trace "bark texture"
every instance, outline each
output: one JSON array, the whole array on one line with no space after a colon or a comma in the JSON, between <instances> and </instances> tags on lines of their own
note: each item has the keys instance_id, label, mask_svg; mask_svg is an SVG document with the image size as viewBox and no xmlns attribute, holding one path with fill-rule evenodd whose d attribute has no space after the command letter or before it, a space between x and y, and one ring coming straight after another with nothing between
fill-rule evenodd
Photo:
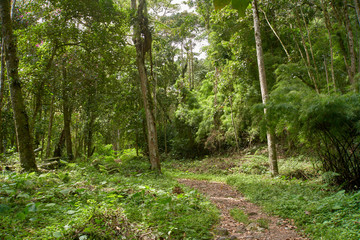
<instances>
[{"instance_id":1,"label":"bark texture","mask_svg":"<svg viewBox=\"0 0 360 240\"><path fill-rule=\"evenodd\" d=\"M49 123L48 128L47 145L46 149L46 153L45 158L49 158L50 156L51 148L52 130L54 115L54 103L55 99L54 94L52 97L50 109Z\"/></svg>"},{"instance_id":2,"label":"bark texture","mask_svg":"<svg viewBox=\"0 0 360 240\"><path fill-rule=\"evenodd\" d=\"M13 35L12 22L10 16L10 1L6 0L0 0L0 8L2 23L2 33L4 40L6 62L8 78L10 82L10 91L12 106L14 114L15 125L19 151L21 167L27 171L37 170L33 148L33 139L29 130L29 122L25 107L18 70L19 61L17 55L16 43Z\"/></svg>"},{"instance_id":3,"label":"bark texture","mask_svg":"<svg viewBox=\"0 0 360 240\"><path fill-rule=\"evenodd\" d=\"M257 0L254 0L252 4L253 12L254 24L254 28L256 47L259 76L260 84L263 104L266 104L269 99L267 84L265 71L265 67L263 53L261 37L260 28L258 9L257 4ZM269 129L267 132L267 139L269 156L269 160L272 174L276 176L279 174L278 169L276 150L275 138L273 133ZM265 107L264 113L266 119L266 109Z\"/></svg>"},{"instance_id":4,"label":"bark texture","mask_svg":"<svg viewBox=\"0 0 360 240\"><path fill-rule=\"evenodd\" d=\"M69 100L69 85L67 77L67 73L64 65L63 67L63 107L64 127L64 136L66 145L67 157L69 161L73 160L72 142L71 135L71 127L70 129L71 121L71 108Z\"/></svg>"},{"instance_id":5,"label":"bark texture","mask_svg":"<svg viewBox=\"0 0 360 240\"><path fill-rule=\"evenodd\" d=\"M350 58L350 70L349 79L352 86L355 91L357 91L357 84L354 77L355 77L356 71L356 59L355 46L354 37L350 21L348 12L348 8L347 4L348 4L347 0L344 0L344 17L345 27L347 31L347 35L348 43Z\"/></svg>"},{"instance_id":6,"label":"bark texture","mask_svg":"<svg viewBox=\"0 0 360 240\"><path fill-rule=\"evenodd\" d=\"M5 152L5 150L3 144L3 137L2 120L2 115L3 101L5 89L5 68L4 49L4 42L2 38L1 53L1 64L0 83L0 157L1 159L1 154Z\"/></svg>"},{"instance_id":7,"label":"bark texture","mask_svg":"<svg viewBox=\"0 0 360 240\"><path fill-rule=\"evenodd\" d=\"M159 155L157 135L156 124L154 114L153 103L151 98L148 80L148 75L146 70L145 61L146 53L151 52L151 42L152 44L151 33L148 27L148 23L146 5L146 0L138 0L138 7L136 0L132 0L131 4L133 11L137 10L134 20L134 35L133 39L136 49L137 54L136 59L137 66L140 79L140 84L144 107L146 116L147 134L147 138L149 154L151 164L151 168L156 172L161 173L160 159Z\"/></svg>"}]
</instances>

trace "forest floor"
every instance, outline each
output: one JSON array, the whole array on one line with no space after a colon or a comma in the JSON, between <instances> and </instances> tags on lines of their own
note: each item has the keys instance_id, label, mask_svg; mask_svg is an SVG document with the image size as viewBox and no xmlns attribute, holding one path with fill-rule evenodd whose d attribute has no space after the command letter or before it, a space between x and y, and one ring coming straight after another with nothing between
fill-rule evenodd
<instances>
[{"instance_id":1,"label":"forest floor","mask_svg":"<svg viewBox=\"0 0 360 240\"><path fill-rule=\"evenodd\" d=\"M12 166L11 170L0 171L0 240L34 239L168 239L179 240L187 239L222 240L249 239L292 240L309 238L313 239L356 240L360 239L360 191L348 192L328 184L326 174L320 175L310 160L303 156L278 160L281 176L272 177L268 170L268 160L266 155L253 153L236 156L220 156L194 160L165 159L162 163L163 175L157 175L150 171L147 159L137 155L134 148L119 155L108 154L94 155L92 162L79 160L73 163L62 161L58 169L43 169L39 172L21 173L17 154L7 157L4 166Z\"/></svg>"},{"instance_id":2,"label":"forest floor","mask_svg":"<svg viewBox=\"0 0 360 240\"><path fill-rule=\"evenodd\" d=\"M263 240L268 239L287 240L309 239L299 235L296 231L296 227L292 224L292 220L287 219L283 219L264 213L260 207L248 201L238 192L228 185L224 183L202 180L182 179L178 179L179 183L195 189L207 196L218 208L221 214L220 222L216 228L214 229L215 239L221 240L232 239L259 239ZM241 217L242 222L235 220L236 216L236 212L246 214Z\"/></svg>"}]
</instances>

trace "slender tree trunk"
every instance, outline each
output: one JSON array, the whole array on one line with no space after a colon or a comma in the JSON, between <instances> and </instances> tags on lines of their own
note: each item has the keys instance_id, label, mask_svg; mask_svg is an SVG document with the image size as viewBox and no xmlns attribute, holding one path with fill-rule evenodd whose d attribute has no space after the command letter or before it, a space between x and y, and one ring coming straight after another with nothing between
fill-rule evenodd
<instances>
[{"instance_id":1,"label":"slender tree trunk","mask_svg":"<svg viewBox=\"0 0 360 240\"><path fill-rule=\"evenodd\" d=\"M120 153L121 147L121 138L120 129L117 129L116 135L117 143L117 151L119 151Z\"/></svg>"},{"instance_id":2,"label":"slender tree trunk","mask_svg":"<svg viewBox=\"0 0 360 240\"><path fill-rule=\"evenodd\" d=\"M305 58L297 41L296 42L296 38L294 34L293 36L293 39L298 50L301 57L301 58L305 63L307 63ZM305 79L300 78L301 81L308 86L308 87L313 88L316 90L315 86L313 85L315 84L311 84L304 80ZM310 80L312 80L312 75L309 68L307 64L306 64L307 70L308 75ZM292 25L290 23L290 28L293 29Z\"/></svg>"},{"instance_id":3,"label":"slender tree trunk","mask_svg":"<svg viewBox=\"0 0 360 240\"><path fill-rule=\"evenodd\" d=\"M329 16L327 9L327 5L325 4L325 0L321 0L321 3L324 15L325 21L325 23L327 30L329 38L330 57L330 60L331 76L333 84L334 90L336 93L336 83L334 71L334 61L333 46L331 30L332 30L331 24Z\"/></svg>"},{"instance_id":4,"label":"slender tree trunk","mask_svg":"<svg viewBox=\"0 0 360 240\"><path fill-rule=\"evenodd\" d=\"M307 24L306 21L305 17L302 10L302 8L300 5L300 10L301 14L304 24L307 35L308 43L309 43L309 47L311 55L313 62L313 63L317 77L317 82L319 78L318 76L319 75L318 73L318 69L316 63L314 54L311 40L310 36L310 32Z\"/></svg>"},{"instance_id":5,"label":"slender tree trunk","mask_svg":"<svg viewBox=\"0 0 360 240\"><path fill-rule=\"evenodd\" d=\"M0 83L0 157L1 159L1 154L5 152L4 146L3 143L4 136L4 132L2 128L2 117L3 101L5 90L5 68L4 49L4 39L2 39L1 52L1 64Z\"/></svg>"},{"instance_id":6,"label":"slender tree trunk","mask_svg":"<svg viewBox=\"0 0 360 240\"><path fill-rule=\"evenodd\" d=\"M329 79L327 66L326 59L324 56L324 65L326 77L327 86L328 92L329 95L330 91Z\"/></svg>"},{"instance_id":7,"label":"slender tree trunk","mask_svg":"<svg viewBox=\"0 0 360 240\"><path fill-rule=\"evenodd\" d=\"M354 0L354 4L356 12L358 22L359 28L360 26L360 5L359 0ZM358 58L358 73L360 73L360 40L359 38L359 43Z\"/></svg>"},{"instance_id":8,"label":"slender tree trunk","mask_svg":"<svg viewBox=\"0 0 360 240\"><path fill-rule=\"evenodd\" d=\"M136 134L135 138L136 142L135 146L136 150L136 156L139 156L139 135L137 127L136 129Z\"/></svg>"},{"instance_id":9,"label":"slender tree trunk","mask_svg":"<svg viewBox=\"0 0 360 240\"><path fill-rule=\"evenodd\" d=\"M356 12L358 23L360 28L360 5L358 0L354 0L354 5Z\"/></svg>"},{"instance_id":10,"label":"slender tree trunk","mask_svg":"<svg viewBox=\"0 0 360 240\"><path fill-rule=\"evenodd\" d=\"M237 130L234 119L233 114L233 106L231 97L230 95L229 99L231 114L232 125L233 125L235 139L236 143L237 151L241 150L240 149L239 146L239 142L237 134Z\"/></svg>"},{"instance_id":11,"label":"slender tree trunk","mask_svg":"<svg viewBox=\"0 0 360 240\"><path fill-rule=\"evenodd\" d=\"M49 123L48 128L47 144L45 158L49 158L51 153L51 146L52 130L54 114L54 106L55 96L53 95L52 97L50 109Z\"/></svg>"},{"instance_id":12,"label":"slender tree trunk","mask_svg":"<svg viewBox=\"0 0 360 240\"><path fill-rule=\"evenodd\" d=\"M88 160L92 155L93 151L92 145L93 133L93 126L94 120L93 113L90 113L88 125L88 129L87 134L88 134L87 139L87 156Z\"/></svg>"},{"instance_id":13,"label":"slender tree trunk","mask_svg":"<svg viewBox=\"0 0 360 240\"><path fill-rule=\"evenodd\" d=\"M195 85L194 80L194 53L193 51L194 45L191 41L190 45L191 43L190 48L190 56L191 72L191 81L190 90L192 90L193 89Z\"/></svg>"},{"instance_id":14,"label":"slender tree trunk","mask_svg":"<svg viewBox=\"0 0 360 240\"><path fill-rule=\"evenodd\" d=\"M74 146L75 144L74 149L74 159L77 159L79 156L79 141L80 143L79 138L80 138L79 135L79 125L77 124L75 124L75 135Z\"/></svg>"},{"instance_id":15,"label":"slender tree trunk","mask_svg":"<svg viewBox=\"0 0 360 240\"><path fill-rule=\"evenodd\" d=\"M156 125L154 114L153 103L151 99L151 95L149 90L148 77L146 70L145 63L145 56L147 52L151 50L151 33L148 27L146 4L145 0L139 0L138 6L136 6L136 0L132 0L131 5L133 10L137 10L137 14L134 23L134 35L133 39L136 49L136 61L139 74L140 78L140 84L144 107L145 108L146 120L148 136L148 147L150 160L151 164L151 168L158 173L161 173L160 158L159 154L158 145Z\"/></svg>"},{"instance_id":16,"label":"slender tree trunk","mask_svg":"<svg viewBox=\"0 0 360 240\"><path fill-rule=\"evenodd\" d=\"M259 18L257 3L257 0L254 0L252 3L254 23L254 29L256 45L257 57L260 84L263 104L266 104L269 99L265 70L265 67L263 53L261 36ZM269 129L267 132L267 140L268 144L269 160L272 174L275 176L279 174L278 169L277 159L276 152L276 147L274 134ZM265 119L267 116L266 109L265 107L264 111Z\"/></svg>"},{"instance_id":17,"label":"slender tree trunk","mask_svg":"<svg viewBox=\"0 0 360 240\"><path fill-rule=\"evenodd\" d=\"M350 72L349 79L351 84L353 88L353 90L357 91L357 83L356 83L354 78L356 73L356 58L355 49L354 38L352 29L349 17L348 12L347 0L344 0L344 19L345 25L347 32L348 45L349 49L350 57Z\"/></svg>"},{"instance_id":18,"label":"slender tree trunk","mask_svg":"<svg viewBox=\"0 0 360 240\"><path fill-rule=\"evenodd\" d=\"M16 133L20 155L21 167L27 171L37 170L33 148L33 140L29 128L29 121L24 102L18 70L19 61L17 55L16 43L13 35L12 22L10 16L10 5L8 0L0 0L1 15L2 23L2 34L4 38L6 61L8 77L10 84L10 91L12 106L14 114Z\"/></svg>"},{"instance_id":19,"label":"slender tree trunk","mask_svg":"<svg viewBox=\"0 0 360 240\"><path fill-rule=\"evenodd\" d=\"M301 42L303 46L305 52L306 58L306 64L308 72L309 77L312 82L313 82L314 86L315 89L318 94L319 92L319 91L315 77L311 69L311 64L310 55L306 45L306 42L302 33L300 31ZM297 23L300 29L301 29L300 25L301 26L299 17L297 13L295 11L295 15L296 17Z\"/></svg>"},{"instance_id":20,"label":"slender tree trunk","mask_svg":"<svg viewBox=\"0 0 360 240\"><path fill-rule=\"evenodd\" d=\"M63 78L63 85L64 83L63 90L63 109L64 129L64 134L66 146L67 156L68 160L71 161L73 160L72 142L71 135L71 109L69 99L69 89L66 68L65 70L65 66L63 66L63 72L62 70Z\"/></svg>"},{"instance_id":21,"label":"slender tree trunk","mask_svg":"<svg viewBox=\"0 0 360 240\"><path fill-rule=\"evenodd\" d=\"M265 11L262 11L264 15L265 19L268 24L270 28L273 32L275 36L276 36L280 43L283 49L287 56L289 62L291 62L291 57L288 52L280 37L272 26L268 19L266 14Z\"/></svg>"},{"instance_id":22,"label":"slender tree trunk","mask_svg":"<svg viewBox=\"0 0 360 240\"><path fill-rule=\"evenodd\" d=\"M16 4L16 0L13 0L12 3L10 17L12 20L15 15L15 13L16 9L15 11L16 7L15 9Z\"/></svg>"}]
</instances>

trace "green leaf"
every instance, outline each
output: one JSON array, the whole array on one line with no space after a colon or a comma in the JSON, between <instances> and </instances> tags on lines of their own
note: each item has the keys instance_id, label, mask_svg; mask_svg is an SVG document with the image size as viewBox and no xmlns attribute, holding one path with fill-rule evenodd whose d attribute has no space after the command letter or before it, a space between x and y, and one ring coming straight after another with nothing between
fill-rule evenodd
<instances>
[{"instance_id":1,"label":"green leaf","mask_svg":"<svg viewBox=\"0 0 360 240\"><path fill-rule=\"evenodd\" d=\"M61 238L62 236L63 235L59 232L54 232L53 235L53 237L57 238Z\"/></svg>"},{"instance_id":2,"label":"green leaf","mask_svg":"<svg viewBox=\"0 0 360 240\"><path fill-rule=\"evenodd\" d=\"M223 8L230 3L230 0L215 0L213 1L215 9L215 10L219 10Z\"/></svg>"},{"instance_id":3,"label":"green leaf","mask_svg":"<svg viewBox=\"0 0 360 240\"><path fill-rule=\"evenodd\" d=\"M67 214L72 215L76 213L77 212L73 210L69 210L68 212L67 210Z\"/></svg>"},{"instance_id":4,"label":"green leaf","mask_svg":"<svg viewBox=\"0 0 360 240\"><path fill-rule=\"evenodd\" d=\"M65 195L69 194L72 189L66 188L68 189L64 189L59 192L62 193L64 195Z\"/></svg>"},{"instance_id":5,"label":"green leaf","mask_svg":"<svg viewBox=\"0 0 360 240\"><path fill-rule=\"evenodd\" d=\"M232 4L232 8L237 10L239 14L240 17L243 17L245 14L245 12L249 5L251 1L252 0L231 0Z\"/></svg>"},{"instance_id":6,"label":"green leaf","mask_svg":"<svg viewBox=\"0 0 360 240\"><path fill-rule=\"evenodd\" d=\"M19 193L17 197L20 198L30 198L30 195L26 193L20 193L20 195Z\"/></svg>"},{"instance_id":7,"label":"green leaf","mask_svg":"<svg viewBox=\"0 0 360 240\"><path fill-rule=\"evenodd\" d=\"M55 203L49 203L44 206L46 207L53 207L57 204Z\"/></svg>"},{"instance_id":8,"label":"green leaf","mask_svg":"<svg viewBox=\"0 0 360 240\"><path fill-rule=\"evenodd\" d=\"M342 206L338 204L335 204L332 208L332 210L338 210L342 209Z\"/></svg>"},{"instance_id":9,"label":"green leaf","mask_svg":"<svg viewBox=\"0 0 360 240\"><path fill-rule=\"evenodd\" d=\"M25 206L28 206L28 211L31 212L36 212L37 210L36 204L34 203L30 203Z\"/></svg>"}]
</instances>

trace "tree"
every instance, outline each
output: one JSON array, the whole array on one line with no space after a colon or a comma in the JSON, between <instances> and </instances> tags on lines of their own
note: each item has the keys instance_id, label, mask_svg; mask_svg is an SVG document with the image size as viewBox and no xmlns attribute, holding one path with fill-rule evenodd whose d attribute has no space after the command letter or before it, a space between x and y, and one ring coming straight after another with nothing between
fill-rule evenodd
<instances>
[{"instance_id":1,"label":"tree","mask_svg":"<svg viewBox=\"0 0 360 240\"><path fill-rule=\"evenodd\" d=\"M148 78L148 74L146 69L145 62L146 54L149 53L151 59L152 38L148 23L148 19L146 5L146 0L139 0L137 5L137 0L132 0L131 4L133 11L137 10L137 14L135 14L134 21L134 34L133 41L135 45L136 51L136 62L140 79L140 84L143 101L146 117L147 129L148 147L150 160L151 164L151 168L158 173L161 173L160 159L159 155L157 135L156 124L154 114L154 108L150 92Z\"/></svg>"},{"instance_id":2,"label":"tree","mask_svg":"<svg viewBox=\"0 0 360 240\"><path fill-rule=\"evenodd\" d=\"M10 15L10 0L1 0L0 2L2 25L2 32L4 40L5 50L5 54L8 78L10 82L10 92L12 105L14 116L18 145L20 156L21 167L27 171L37 170L37 167L33 150L33 139L30 132L28 117L25 107L22 92L21 82L19 77L18 68L19 62L17 55L16 42L13 35L12 22Z\"/></svg>"},{"instance_id":3,"label":"tree","mask_svg":"<svg viewBox=\"0 0 360 240\"><path fill-rule=\"evenodd\" d=\"M258 67L260 84L261 88L262 101L265 106L269 99L269 95L268 93L266 77L264 60L260 29L258 6L257 0L253 0L252 5L254 26L254 30L256 46L257 58ZM275 135L271 129L267 129L267 138L269 159L272 175L279 175L278 169L277 160L275 139ZM242 15L244 14L245 10L249 4L250 0L244 0L240 1L232 0L232 6L239 11L239 14ZM216 9L222 8L231 2L228 0L214 0L214 4ZM264 108L264 114L265 118L267 117L266 108Z\"/></svg>"}]
</instances>

